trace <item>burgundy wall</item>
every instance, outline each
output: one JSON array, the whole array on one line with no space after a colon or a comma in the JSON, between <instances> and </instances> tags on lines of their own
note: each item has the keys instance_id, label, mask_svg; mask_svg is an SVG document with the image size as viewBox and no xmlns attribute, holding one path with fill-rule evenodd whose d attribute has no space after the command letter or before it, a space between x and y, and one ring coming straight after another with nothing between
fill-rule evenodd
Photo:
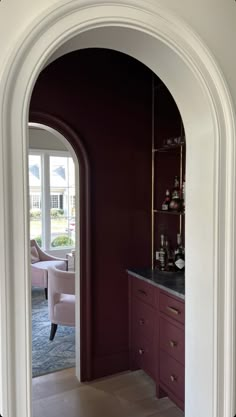
<instances>
[{"instance_id":1,"label":"burgundy wall","mask_svg":"<svg viewBox=\"0 0 236 417\"><path fill-rule=\"evenodd\" d=\"M33 92L30 108L30 120L34 112L41 112L51 114L64 121L79 134L88 155L91 172L91 253L92 257L91 270L92 300L92 378L98 377L128 369L128 283L125 268L150 266L151 262L151 83L152 73L143 65L130 57L114 51L99 49L88 49L74 52L60 58L43 70L38 79ZM72 144L76 152L76 143Z\"/></svg>"},{"instance_id":2,"label":"burgundy wall","mask_svg":"<svg viewBox=\"0 0 236 417\"><path fill-rule=\"evenodd\" d=\"M140 63L122 54L106 50L83 50L66 55L48 66L41 74L34 88L30 108L30 115L34 112L46 112L64 120L79 134L87 151L91 170L91 229L92 279L92 342L93 350L92 377L97 377L128 368L128 285L125 269L132 266L150 265L150 233L151 133L151 72Z\"/></svg>"}]
</instances>

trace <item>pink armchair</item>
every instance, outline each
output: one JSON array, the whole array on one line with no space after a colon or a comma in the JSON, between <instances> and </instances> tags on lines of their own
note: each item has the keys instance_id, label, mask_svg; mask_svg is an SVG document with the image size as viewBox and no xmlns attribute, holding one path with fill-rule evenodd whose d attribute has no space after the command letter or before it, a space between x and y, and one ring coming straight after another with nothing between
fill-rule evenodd
<instances>
[{"instance_id":1,"label":"pink armchair","mask_svg":"<svg viewBox=\"0 0 236 417\"><path fill-rule=\"evenodd\" d=\"M31 277L33 286L40 287L45 289L45 296L47 300L48 282L48 267L53 265L57 267L58 269L63 270L68 270L68 260L56 257L49 255L42 250L37 243L33 238L30 242L31 248Z\"/></svg>"},{"instance_id":2,"label":"pink armchair","mask_svg":"<svg viewBox=\"0 0 236 417\"><path fill-rule=\"evenodd\" d=\"M69 326L75 326L75 273L73 272L58 270L55 266L51 266L48 270L48 298L49 318L51 322L51 331L49 339L53 340L57 330L58 325Z\"/></svg>"}]
</instances>

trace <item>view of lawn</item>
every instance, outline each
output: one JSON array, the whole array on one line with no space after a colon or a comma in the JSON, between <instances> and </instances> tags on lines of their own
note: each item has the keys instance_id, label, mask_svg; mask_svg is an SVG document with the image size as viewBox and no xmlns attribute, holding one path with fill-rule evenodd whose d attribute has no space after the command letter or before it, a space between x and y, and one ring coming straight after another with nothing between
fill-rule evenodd
<instances>
[{"instance_id":1,"label":"view of lawn","mask_svg":"<svg viewBox=\"0 0 236 417\"><path fill-rule=\"evenodd\" d=\"M74 241L74 236L75 232L70 230L68 230L68 218L62 217L60 218L51 218L51 241L52 241L57 237L63 235L63 236L67 236L73 239ZM33 238L38 237L42 235L42 226L41 219L31 219L30 222L30 237Z\"/></svg>"}]
</instances>

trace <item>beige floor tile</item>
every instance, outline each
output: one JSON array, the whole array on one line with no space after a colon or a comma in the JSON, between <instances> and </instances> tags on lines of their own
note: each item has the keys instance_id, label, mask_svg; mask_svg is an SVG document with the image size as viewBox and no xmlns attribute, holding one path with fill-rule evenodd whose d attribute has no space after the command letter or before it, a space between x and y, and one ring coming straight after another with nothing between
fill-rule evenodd
<instances>
[{"instance_id":1,"label":"beige floor tile","mask_svg":"<svg viewBox=\"0 0 236 417\"><path fill-rule=\"evenodd\" d=\"M45 400L39 400L34 403L33 417L41 417L43 412L43 416L52 417L95 417L128 417L131 415L125 406L114 396L90 387L83 387L76 390L73 390L63 395L56 395L50 398L45 403ZM50 414L46 414L50 411Z\"/></svg>"},{"instance_id":2,"label":"beige floor tile","mask_svg":"<svg viewBox=\"0 0 236 417\"><path fill-rule=\"evenodd\" d=\"M144 381L138 384L131 385L120 389L115 391L115 394L118 398L126 400L133 402L140 400L141 400L152 397L155 395L155 387L154 383L151 383L151 384L144 380Z\"/></svg>"},{"instance_id":3,"label":"beige floor tile","mask_svg":"<svg viewBox=\"0 0 236 417\"><path fill-rule=\"evenodd\" d=\"M149 416L151 417L184 417L184 413L177 407L175 406L173 406L167 409L153 414Z\"/></svg>"},{"instance_id":4,"label":"beige floor tile","mask_svg":"<svg viewBox=\"0 0 236 417\"><path fill-rule=\"evenodd\" d=\"M75 376L75 369L71 368L66 370L53 373L38 377L33 378L32 383L32 396L33 400L36 400L48 397L62 392L69 391L80 386L80 384Z\"/></svg>"},{"instance_id":5,"label":"beige floor tile","mask_svg":"<svg viewBox=\"0 0 236 417\"><path fill-rule=\"evenodd\" d=\"M149 416L155 413L159 412L164 411L170 408L174 405L168 398L157 399L156 397L150 397L142 400L137 400L139 401L132 402L125 400L121 400L124 406L125 405L127 409L131 410L134 414L138 415L140 414L144 417Z\"/></svg>"},{"instance_id":6,"label":"beige floor tile","mask_svg":"<svg viewBox=\"0 0 236 417\"><path fill-rule=\"evenodd\" d=\"M155 384L143 371L129 372L101 379L87 383L80 383L76 380L73 369L41 377L34 378L32 385L33 391L33 417L136 417L183 417L183 414L167 397L159 400L155 397Z\"/></svg>"},{"instance_id":7,"label":"beige floor tile","mask_svg":"<svg viewBox=\"0 0 236 417\"><path fill-rule=\"evenodd\" d=\"M121 389L125 386L126 387L143 384L146 380L145 375L143 371L137 371L133 372L129 372L118 374L116 375L98 379L89 383L92 387L102 390L106 392L113 392L117 391ZM149 380L149 383L151 383L151 380L148 376Z\"/></svg>"}]
</instances>

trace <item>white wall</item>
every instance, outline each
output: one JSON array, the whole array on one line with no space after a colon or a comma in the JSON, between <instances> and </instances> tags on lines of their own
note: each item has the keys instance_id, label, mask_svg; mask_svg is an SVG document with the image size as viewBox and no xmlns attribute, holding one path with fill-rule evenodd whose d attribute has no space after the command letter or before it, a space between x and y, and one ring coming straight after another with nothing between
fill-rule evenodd
<instances>
[{"instance_id":1,"label":"white wall","mask_svg":"<svg viewBox=\"0 0 236 417\"><path fill-rule=\"evenodd\" d=\"M204 41L219 63L229 86L234 99L234 103L236 103L236 74L235 70L236 64L235 44L236 30L236 2L232 0L193 0L150 0L152 1L143 0L143 4L152 2L170 10L173 14L177 14L189 24ZM34 18L53 4L58 3L64 4L69 2L66 0L62 1L54 0L23 0L19 1L13 0L1 0L0 5L0 75L2 65L7 56L18 40L21 32L24 30L26 26L32 24Z\"/></svg>"},{"instance_id":2,"label":"white wall","mask_svg":"<svg viewBox=\"0 0 236 417\"><path fill-rule=\"evenodd\" d=\"M227 80L234 95L234 99L236 99L235 82L236 77L234 76L232 66L235 65L235 58L232 58L232 51L228 51L228 46L233 38L234 30L232 19L232 13L236 13L230 6L232 1L236 8L235 2L231 0L229 4L225 4L225 0L217 1L213 2L200 0L197 4L191 0L182 0L181 4L175 1L165 1L163 0L158 3L161 5L168 5L173 12L186 17L186 21L193 26L212 49L212 52L221 64ZM43 0L38 7L35 1L25 0L15 7L12 0L4 1L0 3L1 12L0 17L1 38L0 36L1 57L0 66L2 60L7 54L14 42L20 36L15 30L16 27L23 31L32 18L38 14L45 4ZM205 178L210 176L210 181L215 180L215 175L213 178L213 166L207 160L208 164L204 163L205 171L201 170L201 177L198 176L197 181L191 182L196 192L192 197L193 199L189 207L195 208L196 213L192 209L195 219L199 216L205 220L201 223L203 231L210 228L204 227L209 221L211 224L211 213L215 210L209 205L213 204L213 196L206 192L207 190ZM188 176L193 179L193 171L196 170L196 164L198 164L197 170L209 156L212 162L212 137L211 132L207 131L208 125L204 121L204 112L201 113L201 103L197 103L197 92L192 98L191 114L195 111L200 114L200 119L202 123L202 135L198 135L195 141L188 141L193 147L197 142L201 141L204 154L198 145L197 152L194 152L188 147L194 157L188 168ZM202 357L205 355L205 362L213 363L212 358L206 355L206 351L211 353L205 344L212 344L213 338L213 330L211 325L212 321L213 309L211 310L211 314L204 317L204 312L201 305L201 314L204 319L204 337L201 338L202 348L201 352L195 352L195 345L188 346L188 352L191 347L191 353L195 362L194 370L200 369L201 365L198 360L197 353ZM203 295L201 289L201 284L205 284L206 288L205 276L208 272L204 265L211 269L212 265L208 265L207 259L203 258L200 261L202 271L198 276L194 276L195 271L191 271L192 275L191 279L195 281L195 288L198 284L197 292L194 287L191 295L189 291L188 306L193 305L192 310L196 311L201 304ZM209 399L213 389L212 384L206 381L213 381L210 367L204 373L206 383L203 387L196 383L194 393L199 392L199 395L203 396L208 399L207 403L210 410L211 406ZM192 242L191 248L198 247L205 245L211 249L211 241L209 235L198 233L199 239ZM198 212L194 203L194 198L198 199L199 183L199 177L202 181L201 188L202 197L205 195L204 204L200 210L202 213ZM190 326L190 315L188 315L188 331L195 333L192 337L193 342L198 337L197 326L201 326L199 319L195 326ZM194 415L196 416L203 415L202 410L192 407L190 411L191 401L188 401L188 405L187 416ZM213 283L211 280L204 295L206 308L207 300L212 298L212 289ZM184 78L184 87L182 83L181 93L185 98L189 91L186 86L187 82L187 76ZM189 122L186 118L186 124L190 138L191 134L193 118L189 116ZM197 381L199 376L196 374L190 374L189 370L188 380ZM177 75L175 80L172 79L172 88L178 88L174 85L179 83ZM192 234L189 233L189 239L194 240L194 227L192 224ZM138 44L136 37L135 42L139 45L143 45L142 38ZM207 413L207 409L204 416L211 417L211 413ZM175 64L176 75L178 74L177 66ZM24 71L22 79L27 77ZM197 405L195 397L194 399L193 405ZM189 252L189 259L194 254ZM225 10L217 10L217 4L220 8ZM221 18L221 26L217 23ZM148 48L153 52L156 48ZM217 14L213 18L214 10ZM194 224L201 224L197 220ZM78 4L83 2L83 0L79 0ZM9 21L9 25L6 25L6 21ZM186 70L180 75L186 74ZM206 143L209 147L207 151ZM190 221L189 223L189 232L190 230ZM207 165L209 170L206 171ZM15 261L19 261L17 257ZM189 354L186 358L190 358ZM175 7L179 9L174 10ZM188 198L190 203L190 196Z\"/></svg>"}]
</instances>

